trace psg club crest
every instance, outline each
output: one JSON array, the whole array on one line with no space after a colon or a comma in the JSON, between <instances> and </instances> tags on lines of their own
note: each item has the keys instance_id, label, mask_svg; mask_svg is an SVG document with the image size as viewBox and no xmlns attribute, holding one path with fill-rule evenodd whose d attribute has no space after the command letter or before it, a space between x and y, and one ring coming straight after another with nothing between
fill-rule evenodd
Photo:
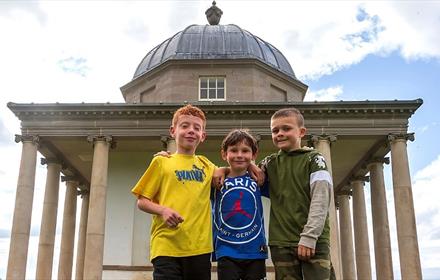
<instances>
[{"instance_id":1,"label":"psg club crest","mask_svg":"<svg viewBox=\"0 0 440 280\"><path fill-rule=\"evenodd\" d=\"M262 229L262 218L258 211L257 199L256 199L254 186L249 187L243 186L228 188L223 188L220 192L221 198L217 200L214 210L216 215L214 221L217 232L217 238L225 242L235 244L242 244L247 243L258 237Z\"/></svg>"}]
</instances>

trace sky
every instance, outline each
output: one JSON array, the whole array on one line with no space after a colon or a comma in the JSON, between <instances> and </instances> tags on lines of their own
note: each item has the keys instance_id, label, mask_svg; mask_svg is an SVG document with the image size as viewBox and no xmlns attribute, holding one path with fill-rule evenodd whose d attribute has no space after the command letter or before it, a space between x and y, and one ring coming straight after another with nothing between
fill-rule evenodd
<instances>
[{"instance_id":1,"label":"sky","mask_svg":"<svg viewBox=\"0 0 440 280\"><path fill-rule=\"evenodd\" d=\"M232 1L220 0L216 2L224 13L220 24L235 24L277 47L288 59L298 79L310 86L305 100L411 100L422 98L424 102L410 120L409 131L415 133L416 141L408 143L408 148L421 261L424 279L440 279L440 205L437 200L440 195L440 146L434 141L440 137L440 115L438 111L440 96L440 1ZM84 102L124 102L119 88L131 80L138 65L149 50L191 24L207 24L204 11L211 5L211 1L10 1L0 0L0 153L3 158L0 162L0 280L5 278L18 172L22 145L14 143L14 134L20 134L20 122L6 106L7 102L27 103ZM34 278L44 191L46 168L38 164L37 168L27 274L28 279ZM385 166L385 173L395 276L400 277L390 166ZM54 261L55 274L58 260L62 207L59 206ZM65 187L61 185L59 202L63 203ZM370 198L368 183L365 189L367 202ZM367 203L368 218L371 225L371 209ZM370 230L370 248L374 244ZM372 252L371 256L374 272L374 256Z\"/></svg>"}]
</instances>

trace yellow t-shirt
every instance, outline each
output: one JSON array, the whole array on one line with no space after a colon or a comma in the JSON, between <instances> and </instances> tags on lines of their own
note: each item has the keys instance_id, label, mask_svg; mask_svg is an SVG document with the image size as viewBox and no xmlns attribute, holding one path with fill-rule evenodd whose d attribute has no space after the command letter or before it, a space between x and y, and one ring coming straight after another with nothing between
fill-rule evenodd
<instances>
[{"instance_id":1,"label":"yellow t-shirt","mask_svg":"<svg viewBox=\"0 0 440 280\"><path fill-rule=\"evenodd\" d=\"M212 252L212 232L210 198L210 191L211 181L215 165L203 156L174 154L169 158L159 156L154 157L148 168L132 190L133 194L143 196L160 205L172 208L182 216L184 221L175 228L169 228L160 216L153 215L150 240L150 261L158 256L169 256L180 257L198 255Z\"/></svg>"}]
</instances>

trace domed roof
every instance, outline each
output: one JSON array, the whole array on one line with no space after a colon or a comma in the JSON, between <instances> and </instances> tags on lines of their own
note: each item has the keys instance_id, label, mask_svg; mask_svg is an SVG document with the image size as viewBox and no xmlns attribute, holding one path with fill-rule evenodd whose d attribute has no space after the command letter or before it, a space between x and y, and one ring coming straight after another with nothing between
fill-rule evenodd
<instances>
[{"instance_id":1,"label":"domed roof","mask_svg":"<svg viewBox=\"0 0 440 280\"><path fill-rule=\"evenodd\" d=\"M289 63L282 53L272 45L238 26L233 24L227 25L191 25L176 34L151 50L144 58L139 65L134 75L134 79L148 72L169 60L191 60L214 59L256 59L285 74L292 78L296 79L295 75Z\"/></svg>"}]
</instances>

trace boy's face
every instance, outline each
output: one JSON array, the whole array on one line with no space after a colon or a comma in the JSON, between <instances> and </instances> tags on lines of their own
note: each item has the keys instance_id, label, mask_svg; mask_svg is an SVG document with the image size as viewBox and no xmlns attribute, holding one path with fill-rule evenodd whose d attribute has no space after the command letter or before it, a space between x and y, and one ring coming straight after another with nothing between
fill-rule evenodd
<instances>
[{"instance_id":1,"label":"boy's face","mask_svg":"<svg viewBox=\"0 0 440 280\"><path fill-rule=\"evenodd\" d=\"M199 144L205 140L206 135L205 133L203 120L197 117L190 115L181 115L174 126L170 127L170 134L176 141L177 153L186 154L194 154L196 149Z\"/></svg>"},{"instance_id":2,"label":"boy's face","mask_svg":"<svg viewBox=\"0 0 440 280\"><path fill-rule=\"evenodd\" d=\"M228 146L226 151L221 151L222 156L223 160L227 161L230 167L232 172L236 175L243 175L247 170L252 160L255 160L256 154L253 154L251 147L244 142L241 142L234 145Z\"/></svg>"},{"instance_id":3,"label":"boy's face","mask_svg":"<svg viewBox=\"0 0 440 280\"><path fill-rule=\"evenodd\" d=\"M276 118L271 120L271 125L272 139L275 146L284 151L290 151L298 149L301 147L301 138L305 135L306 129L305 127L300 127L295 116L289 116L287 117L282 117Z\"/></svg>"}]
</instances>

